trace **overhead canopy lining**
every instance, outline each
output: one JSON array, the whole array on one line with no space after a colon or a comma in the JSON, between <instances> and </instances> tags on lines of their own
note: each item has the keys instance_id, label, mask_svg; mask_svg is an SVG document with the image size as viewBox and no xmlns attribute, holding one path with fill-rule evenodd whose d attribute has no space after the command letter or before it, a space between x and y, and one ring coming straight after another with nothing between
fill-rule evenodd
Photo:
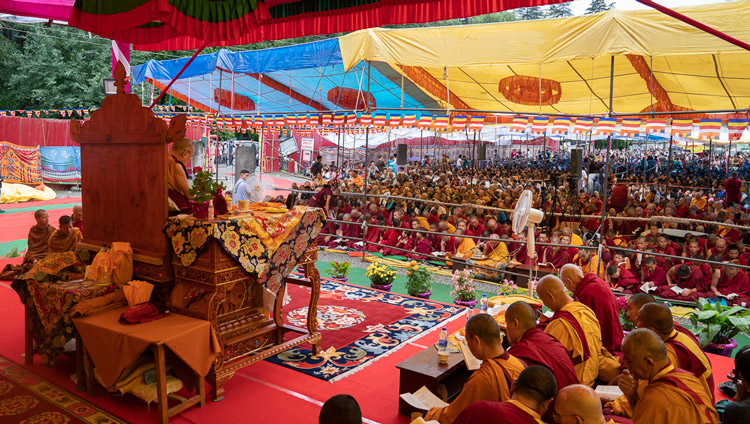
<instances>
[{"instance_id":1,"label":"overhead canopy lining","mask_svg":"<svg viewBox=\"0 0 750 424\"><path fill-rule=\"evenodd\" d=\"M208 111L219 111L213 94L218 87L255 101L254 113L295 113L353 109L327 99L331 90L348 90L349 94L370 91L380 113L402 109L419 109L428 114L444 114L447 108L498 112L584 115L609 113L611 60L614 56L613 113L683 111L740 110L750 107L750 53L656 11L612 11L572 18L493 24L407 29L373 29L360 31L335 39L273 49L242 52L223 51L198 57L173 87L173 94ZM741 40L750 40L750 0L676 9L685 14ZM152 62L134 68L134 83L149 78L164 86L188 59L179 60ZM223 106L220 111L227 114L244 112ZM400 114L416 113L408 110Z\"/></svg>"}]
</instances>

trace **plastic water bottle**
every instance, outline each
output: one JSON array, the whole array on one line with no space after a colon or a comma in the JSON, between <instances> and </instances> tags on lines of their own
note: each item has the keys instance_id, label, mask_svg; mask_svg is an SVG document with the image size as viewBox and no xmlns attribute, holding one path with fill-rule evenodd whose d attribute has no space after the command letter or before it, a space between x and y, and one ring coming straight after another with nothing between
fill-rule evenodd
<instances>
[{"instance_id":1,"label":"plastic water bottle","mask_svg":"<svg viewBox=\"0 0 750 424\"><path fill-rule=\"evenodd\" d=\"M488 300L486 294L483 294L480 303L480 312L483 313L487 313L488 311Z\"/></svg>"},{"instance_id":2,"label":"plastic water bottle","mask_svg":"<svg viewBox=\"0 0 750 424\"><path fill-rule=\"evenodd\" d=\"M211 220L215 218L215 210L213 205L213 201L211 201L209 202L208 211L208 216L207 218Z\"/></svg>"},{"instance_id":3,"label":"plastic water bottle","mask_svg":"<svg viewBox=\"0 0 750 424\"><path fill-rule=\"evenodd\" d=\"M444 353L448 351L448 335L447 328L443 327L441 333L440 331L438 346L438 353Z\"/></svg>"}]
</instances>

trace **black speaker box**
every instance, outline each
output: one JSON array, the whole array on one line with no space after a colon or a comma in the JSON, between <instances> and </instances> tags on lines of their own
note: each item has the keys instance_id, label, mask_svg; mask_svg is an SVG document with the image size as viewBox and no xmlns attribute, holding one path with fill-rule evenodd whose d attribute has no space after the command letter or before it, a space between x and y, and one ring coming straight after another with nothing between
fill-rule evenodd
<instances>
[{"instance_id":1,"label":"black speaker box","mask_svg":"<svg viewBox=\"0 0 750 424\"><path fill-rule=\"evenodd\" d=\"M583 157L583 149L571 149L571 174L577 176L579 179L582 175Z\"/></svg>"},{"instance_id":2,"label":"black speaker box","mask_svg":"<svg viewBox=\"0 0 750 424\"><path fill-rule=\"evenodd\" d=\"M402 166L407 165L407 150L408 146L405 144L400 144L398 145L397 156L397 162L396 162L398 166Z\"/></svg>"}]
</instances>

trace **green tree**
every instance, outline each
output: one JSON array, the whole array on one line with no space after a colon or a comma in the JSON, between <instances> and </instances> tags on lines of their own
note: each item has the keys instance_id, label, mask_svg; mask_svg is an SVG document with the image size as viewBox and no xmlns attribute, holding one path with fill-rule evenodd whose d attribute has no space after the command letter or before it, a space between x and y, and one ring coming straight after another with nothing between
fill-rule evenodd
<instances>
[{"instance_id":1,"label":"green tree","mask_svg":"<svg viewBox=\"0 0 750 424\"><path fill-rule=\"evenodd\" d=\"M516 13L520 20L536 20L545 18L545 10L541 7L538 6L534 7L529 7L517 9Z\"/></svg>"},{"instance_id":2,"label":"green tree","mask_svg":"<svg viewBox=\"0 0 750 424\"><path fill-rule=\"evenodd\" d=\"M552 18L556 18L569 17L573 16L569 3L562 3L549 6L547 12L547 16Z\"/></svg>"},{"instance_id":3,"label":"green tree","mask_svg":"<svg viewBox=\"0 0 750 424\"><path fill-rule=\"evenodd\" d=\"M589 6L584 13L591 14L606 11L612 9L614 6L614 2L609 4L604 0L592 0Z\"/></svg>"}]
</instances>

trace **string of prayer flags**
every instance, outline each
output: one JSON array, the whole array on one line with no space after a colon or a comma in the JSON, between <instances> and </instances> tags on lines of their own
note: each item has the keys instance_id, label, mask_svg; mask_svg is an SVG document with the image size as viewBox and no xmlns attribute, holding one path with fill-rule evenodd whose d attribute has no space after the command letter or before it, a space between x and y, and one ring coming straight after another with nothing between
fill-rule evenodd
<instances>
[{"instance_id":1,"label":"string of prayer flags","mask_svg":"<svg viewBox=\"0 0 750 424\"><path fill-rule=\"evenodd\" d=\"M626 136L637 136L641 131L641 119L623 119L621 125L620 134Z\"/></svg>"},{"instance_id":2,"label":"string of prayer flags","mask_svg":"<svg viewBox=\"0 0 750 424\"><path fill-rule=\"evenodd\" d=\"M521 133L525 133L528 122L529 117L516 116L518 117L514 117L510 129L511 132Z\"/></svg>"},{"instance_id":3,"label":"string of prayer flags","mask_svg":"<svg viewBox=\"0 0 750 424\"><path fill-rule=\"evenodd\" d=\"M569 131L571 123L571 118L556 117L552 123L551 132L552 135L567 135Z\"/></svg>"},{"instance_id":4,"label":"string of prayer flags","mask_svg":"<svg viewBox=\"0 0 750 424\"><path fill-rule=\"evenodd\" d=\"M597 125L595 135L610 135L615 132L617 120L613 118L599 118Z\"/></svg>"},{"instance_id":5,"label":"string of prayer flags","mask_svg":"<svg viewBox=\"0 0 750 424\"><path fill-rule=\"evenodd\" d=\"M537 116L532 119L531 134L542 135L546 134L549 121L550 117L545 117Z\"/></svg>"},{"instance_id":6,"label":"string of prayer flags","mask_svg":"<svg viewBox=\"0 0 750 424\"><path fill-rule=\"evenodd\" d=\"M593 118L576 118L576 120L574 128L574 132L578 134L590 134L593 122Z\"/></svg>"},{"instance_id":7,"label":"string of prayer flags","mask_svg":"<svg viewBox=\"0 0 750 424\"><path fill-rule=\"evenodd\" d=\"M671 125L671 135L676 136L684 137L690 135L692 131L692 126L693 122L692 119L673 119Z\"/></svg>"},{"instance_id":8,"label":"string of prayer flags","mask_svg":"<svg viewBox=\"0 0 750 424\"><path fill-rule=\"evenodd\" d=\"M735 141L740 139L743 133L748 126L748 119L729 119L727 123L728 130L729 140Z\"/></svg>"}]
</instances>

